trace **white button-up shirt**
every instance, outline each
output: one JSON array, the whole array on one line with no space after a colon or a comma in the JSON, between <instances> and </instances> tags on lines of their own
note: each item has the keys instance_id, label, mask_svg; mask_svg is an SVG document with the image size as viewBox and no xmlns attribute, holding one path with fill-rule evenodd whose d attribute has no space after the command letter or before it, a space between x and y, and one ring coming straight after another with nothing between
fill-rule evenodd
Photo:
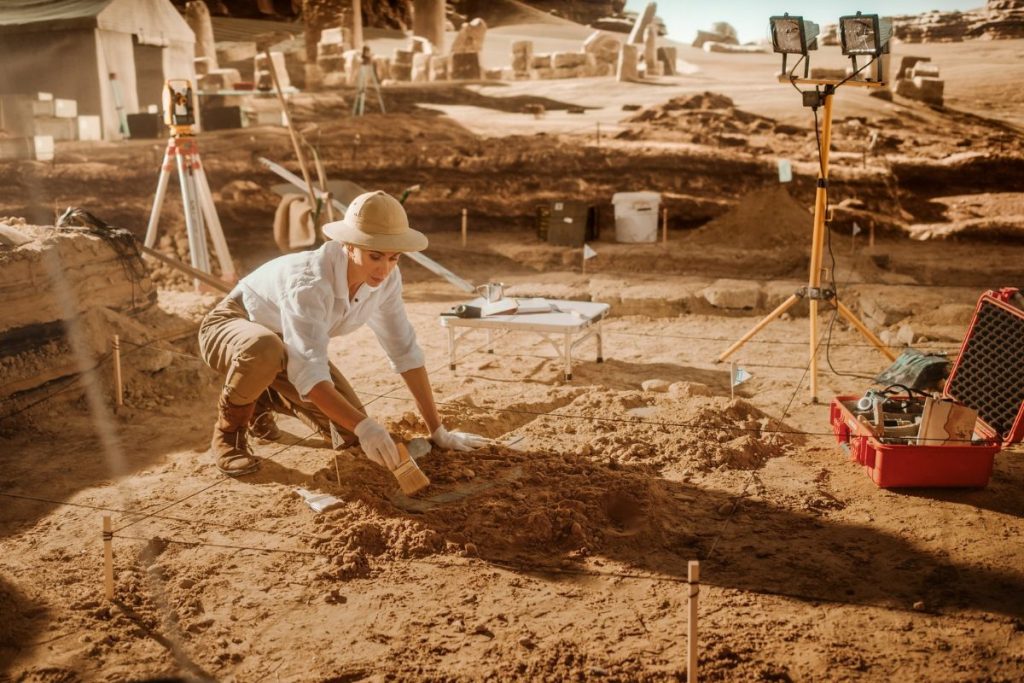
<instances>
[{"instance_id":1,"label":"white button-up shirt","mask_svg":"<svg viewBox=\"0 0 1024 683\"><path fill-rule=\"evenodd\" d=\"M378 287L371 287L364 283L350 301L347 280L348 258L341 243L331 240L318 249L281 256L263 265L240 281L233 292L241 292L242 300L251 320L281 335L287 349L287 377L303 398L320 381L331 381L328 365L327 349L330 338L349 334L366 323L374 332L387 355L393 370L398 373L423 366L425 359L403 306L401 271L396 267Z\"/></svg>"}]
</instances>

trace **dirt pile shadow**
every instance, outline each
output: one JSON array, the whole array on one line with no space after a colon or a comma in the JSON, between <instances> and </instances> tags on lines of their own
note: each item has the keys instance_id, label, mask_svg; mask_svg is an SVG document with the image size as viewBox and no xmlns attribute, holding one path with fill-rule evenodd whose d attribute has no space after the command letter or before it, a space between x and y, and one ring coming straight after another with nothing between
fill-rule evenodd
<instances>
[{"instance_id":1,"label":"dirt pile shadow","mask_svg":"<svg viewBox=\"0 0 1024 683\"><path fill-rule=\"evenodd\" d=\"M539 450L524 452L493 448L472 453L434 452L420 461L433 484L425 496L409 498L399 493L387 474L354 454L341 457L339 486L332 468L317 472L310 483L338 495L348 503L316 519L313 548L327 556L329 568L318 572L314 579L326 583L369 576L392 561L448 554L476 557L528 571L572 567L588 557L604 557L635 569L684 578L688 559L703 559L707 582L720 586L789 596L804 601L829 601L907 609L922 601L928 610L975 609L1016 616L1024 616L1024 574L956 563L921 550L904 539L864 526L827 520L817 511L797 512L756 497L738 499L729 493L660 478L652 467L597 463L586 457Z\"/></svg>"}]
</instances>

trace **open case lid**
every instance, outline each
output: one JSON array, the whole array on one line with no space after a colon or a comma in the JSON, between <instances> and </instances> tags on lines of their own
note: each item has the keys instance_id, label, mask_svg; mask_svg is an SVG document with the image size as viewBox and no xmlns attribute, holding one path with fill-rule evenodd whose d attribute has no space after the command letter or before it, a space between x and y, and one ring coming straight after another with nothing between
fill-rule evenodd
<instances>
[{"instance_id":1,"label":"open case lid","mask_svg":"<svg viewBox=\"0 0 1024 683\"><path fill-rule=\"evenodd\" d=\"M946 395L978 411L979 418L997 433L999 439L1007 445L1021 441L1024 436L1024 309L1017 306L1021 294L1015 289L1004 289L997 292L989 291L980 298L972 322L946 385Z\"/></svg>"}]
</instances>

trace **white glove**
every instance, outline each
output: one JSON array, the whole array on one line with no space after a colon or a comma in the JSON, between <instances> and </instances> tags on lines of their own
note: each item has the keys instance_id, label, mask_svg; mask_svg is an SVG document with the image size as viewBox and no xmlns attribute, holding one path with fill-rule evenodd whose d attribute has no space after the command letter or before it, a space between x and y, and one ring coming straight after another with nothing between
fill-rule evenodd
<instances>
[{"instance_id":1,"label":"white glove","mask_svg":"<svg viewBox=\"0 0 1024 683\"><path fill-rule=\"evenodd\" d=\"M354 431L366 456L371 460L393 471L399 464L399 456L397 448L389 433L378 423L370 417L366 417L354 427Z\"/></svg>"},{"instance_id":2,"label":"white glove","mask_svg":"<svg viewBox=\"0 0 1024 683\"><path fill-rule=\"evenodd\" d=\"M433 443L444 450L471 451L490 443L490 440L482 436L466 432L456 431L450 432L442 425L437 428L430 437Z\"/></svg>"}]
</instances>

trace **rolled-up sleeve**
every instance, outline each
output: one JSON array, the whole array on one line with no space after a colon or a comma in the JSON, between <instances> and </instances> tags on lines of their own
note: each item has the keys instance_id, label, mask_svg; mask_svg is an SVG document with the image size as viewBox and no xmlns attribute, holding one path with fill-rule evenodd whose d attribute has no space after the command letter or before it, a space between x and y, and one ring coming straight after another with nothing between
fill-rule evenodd
<instances>
[{"instance_id":1,"label":"rolled-up sleeve","mask_svg":"<svg viewBox=\"0 0 1024 683\"><path fill-rule=\"evenodd\" d=\"M367 320L367 324L376 335L388 358L393 371L400 373L424 366L424 354L417 341L415 332L407 316L402 298L402 284L400 271L395 270L393 281L387 283L379 307Z\"/></svg>"},{"instance_id":2,"label":"rolled-up sleeve","mask_svg":"<svg viewBox=\"0 0 1024 683\"><path fill-rule=\"evenodd\" d=\"M329 337L329 304L314 282L297 282L290 287L280 302L280 325L287 352L287 377L305 401L310 390L321 381L331 381L327 355Z\"/></svg>"}]
</instances>

